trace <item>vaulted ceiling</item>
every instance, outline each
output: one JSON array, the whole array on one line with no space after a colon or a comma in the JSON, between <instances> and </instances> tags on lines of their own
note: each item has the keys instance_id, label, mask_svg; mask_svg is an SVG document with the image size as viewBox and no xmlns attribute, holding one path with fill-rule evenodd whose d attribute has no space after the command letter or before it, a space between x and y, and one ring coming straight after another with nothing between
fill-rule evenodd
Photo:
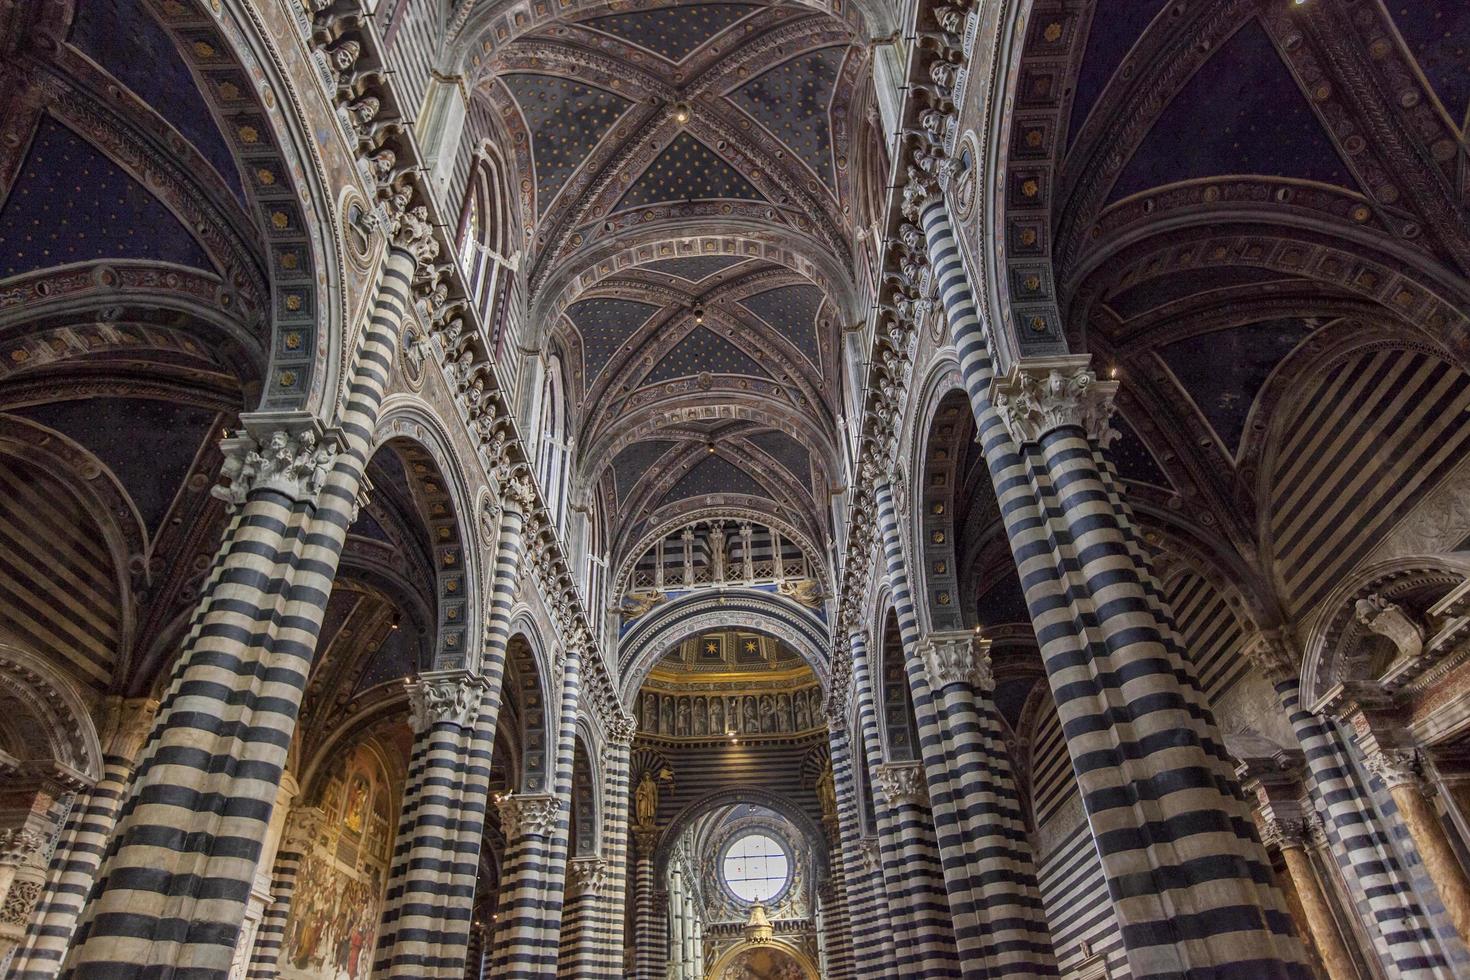
<instances>
[{"instance_id":1,"label":"vaulted ceiling","mask_svg":"<svg viewBox=\"0 0 1470 980\"><path fill-rule=\"evenodd\" d=\"M853 310L850 145L866 53L852 24L808 6L758 3L685 3L630 10L605 7L573 13L502 45L481 66L476 90L516 141L533 308L545 311L551 347L562 354L578 422L579 486L599 498L628 542L653 520L709 502L780 512L814 533L825 528L836 436L837 337Z\"/></svg>"}]
</instances>

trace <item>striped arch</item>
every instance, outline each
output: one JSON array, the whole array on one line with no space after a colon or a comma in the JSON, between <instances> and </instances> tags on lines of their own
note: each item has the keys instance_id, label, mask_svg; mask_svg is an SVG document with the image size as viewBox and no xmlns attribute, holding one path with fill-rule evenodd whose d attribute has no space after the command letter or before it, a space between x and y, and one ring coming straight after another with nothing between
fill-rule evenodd
<instances>
[{"instance_id":1,"label":"striped arch","mask_svg":"<svg viewBox=\"0 0 1470 980\"><path fill-rule=\"evenodd\" d=\"M434 652L431 667L437 670L472 668L478 665L479 645L471 640L481 635L480 604L472 599L480 593L479 549L475 547L472 500L462 468L442 424L424 407L409 401L405 395L387 398L380 423L374 434L373 455L387 447L397 451L431 537L430 547L434 558L437 617Z\"/></svg>"},{"instance_id":2,"label":"striped arch","mask_svg":"<svg viewBox=\"0 0 1470 980\"><path fill-rule=\"evenodd\" d=\"M597 855L601 849L604 817L603 806L603 776L597 754L591 750L596 743L584 718L579 720L576 727L573 759L571 805L571 858Z\"/></svg>"},{"instance_id":3,"label":"striped arch","mask_svg":"<svg viewBox=\"0 0 1470 980\"><path fill-rule=\"evenodd\" d=\"M22 762L58 763L96 781L103 773L103 751L84 696L71 680L60 673L48 659L0 639L0 727L0 748Z\"/></svg>"},{"instance_id":4,"label":"striped arch","mask_svg":"<svg viewBox=\"0 0 1470 980\"><path fill-rule=\"evenodd\" d=\"M892 605L888 605L879 622L877 642L871 649L875 651L873 685L886 762L921 762L918 727L906 667L906 655L902 639L898 613Z\"/></svg>"},{"instance_id":5,"label":"striped arch","mask_svg":"<svg viewBox=\"0 0 1470 980\"><path fill-rule=\"evenodd\" d=\"M756 787L741 787L716 791L689 803L674 816L661 835L654 859L656 880L661 880L666 873L668 861L674 848L686 829L703 815L722 806L749 804L765 807L778 813L792 823L807 840L817 863L818 878L825 877L828 867L828 849L825 836L821 829L801 807L786 796Z\"/></svg>"},{"instance_id":6,"label":"striped arch","mask_svg":"<svg viewBox=\"0 0 1470 980\"><path fill-rule=\"evenodd\" d=\"M925 630L954 630L966 628L966 596L961 592L957 515L963 502L962 463L974 427L956 361L950 356L939 357L921 391L908 472L914 474L907 504L918 519L910 522L914 585L919 594L915 606Z\"/></svg>"},{"instance_id":7,"label":"striped arch","mask_svg":"<svg viewBox=\"0 0 1470 980\"><path fill-rule=\"evenodd\" d=\"M765 633L789 644L804 658L826 690L830 673L828 628L813 612L793 601L766 590L734 588L713 594L691 595L669 603L641 619L622 637L619 646L619 668L623 704L631 709L646 676L661 656L687 637L706 630L737 628Z\"/></svg>"}]
</instances>

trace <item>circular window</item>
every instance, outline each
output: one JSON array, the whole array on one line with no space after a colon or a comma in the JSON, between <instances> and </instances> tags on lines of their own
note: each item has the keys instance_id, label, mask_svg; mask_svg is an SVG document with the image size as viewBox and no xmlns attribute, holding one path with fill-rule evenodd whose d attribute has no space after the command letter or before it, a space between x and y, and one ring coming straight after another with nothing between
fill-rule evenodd
<instances>
[{"instance_id":1,"label":"circular window","mask_svg":"<svg viewBox=\"0 0 1470 980\"><path fill-rule=\"evenodd\" d=\"M766 903L786 889L790 879L790 862L786 849L776 840L763 832L752 832L737 838L726 850L722 865L723 880L735 897L749 903Z\"/></svg>"}]
</instances>

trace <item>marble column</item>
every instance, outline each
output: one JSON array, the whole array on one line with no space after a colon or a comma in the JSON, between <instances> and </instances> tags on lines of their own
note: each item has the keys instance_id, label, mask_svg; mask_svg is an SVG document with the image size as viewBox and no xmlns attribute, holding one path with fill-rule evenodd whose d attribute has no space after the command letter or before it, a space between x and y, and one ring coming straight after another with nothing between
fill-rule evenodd
<instances>
[{"instance_id":1,"label":"marble column","mask_svg":"<svg viewBox=\"0 0 1470 980\"><path fill-rule=\"evenodd\" d=\"M633 879L634 920L635 980L665 980L664 973L667 943L666 902L659 902L659 894L667 895L656 888L654 869L654 860L659 838L658 832L651 829L634 828L635 856Z\"/></svg>"},{"instance_id":2,"label":"marble column","mask_svg":"<svg viewBox=\"0 0 1470 980\"><path fill-rule=\"evenodd\" d=\"M565 903L557 975L568 980L578 980L595 976L598 970L598 943L607 940L599 931L599 908L609 875L609 862L600 856L593 855L573 858L568 863Z\"/></svg>"},{"instance_id":3,"label":"marble column","mask_svg":"<svg viewBox=\"0 0 1470 980\"><path fill-rule=\"evenodd\" d=\"M500 798L499 805L506 852L498 911L499 921L491 957L491 975L499 980L503 978L541 978L555 973L555 945L550 950L551 968L547 969L545 891L554 843L559 827L565 832L564 802L556 793L539 794L511 794Z\"/></svg>"},{"instance_id":4,"label":"marble column","mask_svg":"<svg viewBox=\"0 0 1470 980\"><path fill-rule=\"evenodd\" d=\"M19 947L26 936L27 926L44 893L52 847L61 833L61 817L76 797L88 788L86 779L60 765L40 767L18 763L4 755L0 760L0 965Z\"/></svg>"},{"instance_id":5,"label":"marble column","mask_svg":"<svg viewBox=\"0 0 1470 980\"><path fill-rule=\"evenodd\" d=\"M70 980L115 980L144 966L160 975L222 976L229 970L347 531L354 519L383 399L398 354L416 269L439 251L423 207L389 214L389 247L377 296L344 375L345 403L324 432L321 420L298 411L244 415L245 433L226 440L224 475L230 483L215 491L235 508L119 819L97 877L99 885L85 906L62 975Z\"/></svg>"},{"instance_id":6,"label":"marble column","mask_svg":"<svg viewBox=\"0 0 1470 980\"><path fill-rule=\"evenodd\" d=\"M139 754L152 725L159 703L154 699L111 696L104 701L99 734L103 755L103 777L74 804L48 870L44 894L33 915L23 944L12 960L9 976L17 980L48 980L59 973L65 953L117 819Z\"/></svg>"}]
</instances>

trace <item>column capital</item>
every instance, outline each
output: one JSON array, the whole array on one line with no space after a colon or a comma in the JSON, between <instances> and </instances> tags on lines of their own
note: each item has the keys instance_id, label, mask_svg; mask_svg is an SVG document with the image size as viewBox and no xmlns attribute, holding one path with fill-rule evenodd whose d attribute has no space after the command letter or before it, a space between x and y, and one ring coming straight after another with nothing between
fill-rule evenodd
<instances>
[{"instance_id":1,"label":"column capital","mask_svg":"<svg viewBox=\"0 0 1470 980\"><path fill-rule=\"evenodd\" d=\"M18 867L31 865L39 855L43 854L47 844L47 838L34 828L26 826L0 829L0 867Z\"/></svg>"},{"instance_id":2,"label":"column capital","mask_svg":"<svg viewBox=\"0 0 1470 980\"><path fill-rule=\"evenodd\" d=\"M607 883L610 869L609 861L599 856L572 858L568 863L568 887L573 894L594 897L601 895Z\"/></svg>"},{"instance_id":3,"label":"column capital","mask_svg":"<svg viewBox=\"0 0 1470 980\"><path fill-rule=\"evenodd\" d=\"M389 219L389 234L393 247L411 254L417 264L425 264L439 255L439 245L434 236L426 207L421 205L413 207L392 207L388 209Z\"/></svg>"},{"instance_id":4,"label":"column capital","mask_svg":"<svg viewBox=\"0 0 1470 980\"><path fill-rule=\"evenodd\" d=\"M610 744L625 748L631 746L637 731L637 721L630 715L622 714L613 718L607 725L607 737Z\"/></svg>"},{"instance_id":5,"label":"column capital","mask_svg":"<svg viewBox=\"0 0 1470 980\"><path fill-rule=\"evenodd\" d=\"M1280 848L1292 848L1305 849L1310 842L1311 833L1306 821L1299 819L1270 818L1263 821L1261 825L1263 843L1267 846L1274 846Z\"/></svg>"},{"instance_id":6,"label":"column capital","mask_svg":"<svg viewBox=\"0 0 1470 980\"><path fill-rule=\"evenodd\" d=\"M995 683L990 658L991 641L974 631L958 631L932 632L920 643L919 648L931 686L937 691L956 684L969 684L977 694L994 691Z\"/></svg>"},{"instance_id":7,"label":"column capital","mask_svg":"<svg viewBox=\"0 0 1470 980\"><path fill-rule=\"evenodd\" d=\"M863 837L857 841L855 849L862 871L870 873L881 869L881 852L877 837Z\"/></svg>"},{"instance_id":8,"label":"column capital","mask_svg":"<svg viewBox=\"0 0 1470 980\"><path fill-rule=\"evenodd\" d=\"M1365 764L1367 769L1382 780L1390 788L1409 787L1426 796L1432 795L1432 788L1424 777L1422 761L1417 751L1410 748L1384 748L1380 746L1365 752Z\"/></svg>"},{"instance_id":9,"label":"column capital","mask_svg":"<svg viewBox=\"0 0 1470 980\"><path fill-rule=\"evenodd\" d=\"M409 682L408 691L410 702L410 726L415 733L421 733L440 723L449 722L461 728L470 728L477 720L484 683L483 679L464 670L421 672L415 681Z\"/></svg>"},{"instance_id":10,"label":"column capital","mask_svg":"<svg viewBox=\"0 0 1470 980\"><path fill-rule=\"evenodd\" d=\"M283 494L293 501L315 504L337 455L336 436L325 433L320 422L311 412L292 412L244 413L240 417L243 428L220 441L224 458L220 474L228 483L211 488L211 495L223 501L233 510L243 506L249 494L256 489L263 488Z\"/></svg>"},{"instance_id":11,"label":"column capital","mask_svg":"<svg viewBox=\"0 0 1470 980\"><path fill-rule=\"evenodd\" d=\"M554 832L557 819L562 809L562 801L553 794L510 794L497 798L496 803L500 811L502 831L508 842L527 836L547 838Z\"/></svg>"},{"instance_id":12,"label":"column capital","mask_svg":"<svg viewBox=\"0 0 1470 980\"><path fill-rule=\"evenodd\" d=\"M159 704L156 698L123 698L119 696L108 696L102 706L103 717L99 727L104 755L136 762L138 754L151 731Z\"/></svg>"},{"instance_id":13,"label":"column capital","mask_svg":"<svg viewBox=\"0 0 1470 980\"><path fill-rule=\"evenodd\" d=\"M640 858L646 858L651 860L657 848L660 837L658 829L634 826L631 831L637 853Z\"/></svg>"},{"instance_id":14,"label":"column capital","mask_svg":"<svg viewBox=\"0 0 1470 980\"><path fill-rule=\"evenodd\" d=\"M1089 367L1090 355L1026 358L1017 362L1006 376L993 381L994 404L1013 438L1021 444L1038 442L1046 433L1066 425L1080 426L1091 439L1106 448L1119 433L1109 425L1119 384L1114 381L1099 381Z\"/></svg>"},{"instance_id":15,"label":"column capital","mask_svg":"<svg viewBox=\"0 0 1470 980\"><path fill-rule=\"evenodd\" d=\"M1258 630L1248 639L1244 651L1251 664L1265 675L1272 684L1297 677L1299 670L1289 632L1283 629Z\"/></svg>"},{"instance_id":16,"label":"column capital","mask_svg":"<svg viewBox=\"0 0 1470 980\"><path fill-rule=\"evenodd\" d=\"M928 803L927 784L922 764L918 762L889 762L875 767L873 771L874 780L890 806L897 807L905 805L919 806Z\"/></svg>"}]
</instances>

